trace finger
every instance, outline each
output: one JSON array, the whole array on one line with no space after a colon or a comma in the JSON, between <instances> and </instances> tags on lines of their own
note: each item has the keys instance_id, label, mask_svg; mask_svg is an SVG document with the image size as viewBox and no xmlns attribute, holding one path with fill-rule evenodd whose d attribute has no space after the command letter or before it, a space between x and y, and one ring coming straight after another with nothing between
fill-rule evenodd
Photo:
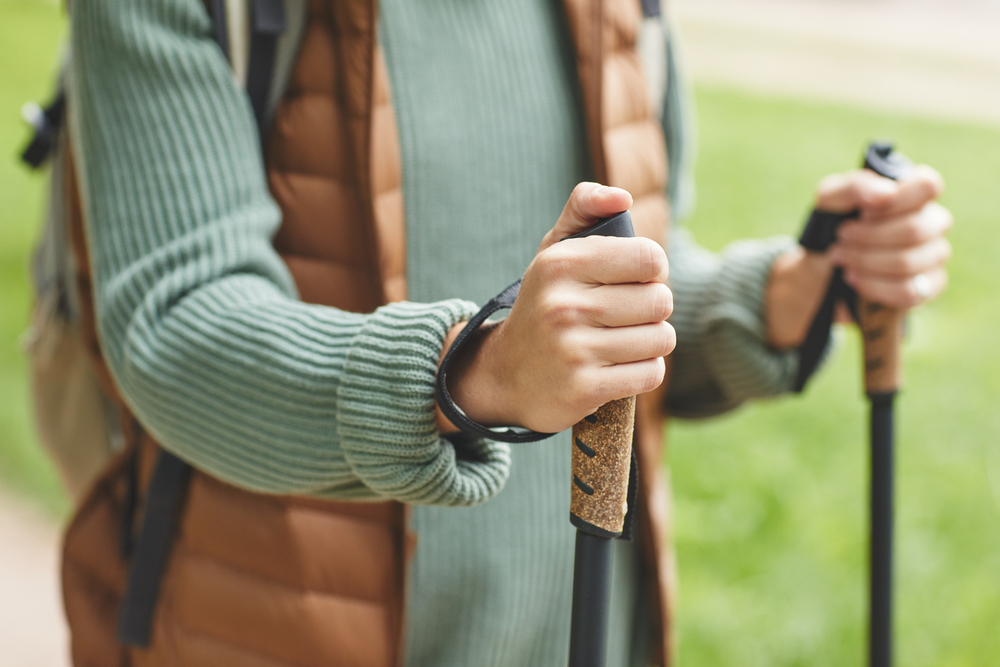
<instances>
[{"instance_id":1,"label":"finger","mask_svg":"<svg viewBox=\"0 0 1000 667\"><path fill-rule=\"evenodd\" d=\"M818 187L816 199L816 207L821 210L835 212L848 212L868 206L885 205L897 192L899 187L894 181L880 176L869 170L857 170L829 176L821 181Z\"/></svg>"},{"instance_id":2,"label":"finger","mask_svg":"<svg viewBox=\"0 0 1000 667\"><path fill-rule=\"evenodd\" d=\"M866 219L885 219L917 211L927 204L939 197L944 187L943 179L937 171L926 165L916 165L908 175L898 181L899 190L894 197L862 206L862 217Z\"/></svg>"},{"instance_id":3,"label":"finger","mask_svg":"<svg viewBox=\"0 0 1000 667\"><path fill-rule=\"evenodd\" d=\"M602 327L624 327L662 322L668 319L673 309L673 295L669 288L660 281L640 284L602 285L588 291L589 307L586 313L588 320L592 325Z\"/></svg>"},{"instance_id":4,"label":"finger","mask_svg":"<svg viewBox=\"0 0 1000 667\"><path fill-rule=\"evenodd\" d=\"M553 229L544 236L540 251L561 240L590 228L603 218L609 217L629 209L632 204L632 197L626 190L601 185L596 183L584 182L575 187Z\"/></svg>"},{"instance_id":5,"label":"finger","mask_svg":"<svg viewBox=\"0 0 1000 667\"><path fill-rule=\"evenodd\" d=\"M953 218L949 210L935 202L931 202L917 212L882 221L860 221L854 220L843 223L838 230L838 241L843 245L870 247L896 248L915 246L945 235L953 227Z\"/></svg>"},{"instance_id":6,"label":"finger","mask_svg":"<svg viewBox=\"0 0 1000 667\"><path fill-rule=\"evenodd\" d=\"M626 364L666 356L672 352L676 344L676 332L669 323L662 321L657 323L626 327L600 329L595 331L591 351L600 364L605 366L619 364Z\"/></svg>"},{"instance_id":7,"label":"finger","mask_svg":"<svg viewBox=\"0 0 1000 667\"><path fill-rule=\"evenodd\" d=\"M588 414L609 401L645 393L654 390L662 383L665 376L665 361L662 356L629 363L606 366L594 373L592 381L588 383L590 388L584 400L593 407Z\"/></svg>"},{"instance_id":8,"label":"finger","mask_svg":"<svg viewBox=\"0 0 1000 667\"><path fill-rule=\"evenodd\" d=\"M945 238L937 238L927 243L905 249L871 249L852 246L837 246L831 253L834 262L844 267L845 275L858 274L891 277L908 278L942 266L950 259L952 251L950 243Z\"/></svg>"},{"instance_id":9,"label":"finger","mask_svg":"<svg viewBox=\"0 0 1000 667\"><path fill-rule=\"evenodd\" d=\"M567 240L550 247L537 257L537 262L550 280L569 279L577 282L594 285L604 285L630 283L666 282L668 274L668 264L666 254L661 246L650 239L639 237L631 238L594 237Z\"/></svg>"},{"instance_id":10,"label":"finger","mask_svg":"<svg viewBox=\"0 0 1000 667\"><path fill-rule=\"evenodd\" d=\"M934 299L946 288L949 276L943 267L922 273L927 279L929 291L923 294L918 290L912 277L902 278L886 277L874 275L854 275L848 282L865 300L897 308L908 309Z\"/></svg>"}]
</instances>

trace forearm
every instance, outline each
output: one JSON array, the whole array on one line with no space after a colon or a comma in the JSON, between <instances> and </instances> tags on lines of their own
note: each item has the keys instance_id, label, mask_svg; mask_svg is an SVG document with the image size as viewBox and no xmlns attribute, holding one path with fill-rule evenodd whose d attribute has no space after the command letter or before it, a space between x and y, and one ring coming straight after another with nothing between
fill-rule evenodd
<instances>
[{"instance_id":1,"label":"forearm","mask_svg":"<svg viewBox=\"0 0 1000 667\"><path fill-rule=\"evenodd\" d=\"M671 249L671 279L675 297L675 309L671 320L677 332L678 342L673 361L667 407L672 415L689 418L706 417L733 409L749 399L776 395L788 390L794 378L798 360L796 351L777 350L768 341L765 305L771 267L794 244L790 238L735 243L718 256L699 247L682 229L673 234Z\"/></svg>"},{"instance_id":2,"label":"forearm","mask_svg":"<svg viewBox=\"0 0 1000 667\"><path fill-rule=\"evenodd\" d=\"M455 301L428 305L394 304L368 316L297 302L291 276L269 243L281 216L268 196L254 125L245 99L208 34L208 21L198 0L172 2L96 0L74 4L73 133L80 165L99 328L106 359L129 405L160 443L211 474L251 490L358 498L390 498L423 503L466 504L483 500L501 488L508 464L505 446L477 442L467 452L476 459L462 462L434 428L433 377L444 336L452 325L472 315L474 305Z\"/></svg>"}]
</instances>

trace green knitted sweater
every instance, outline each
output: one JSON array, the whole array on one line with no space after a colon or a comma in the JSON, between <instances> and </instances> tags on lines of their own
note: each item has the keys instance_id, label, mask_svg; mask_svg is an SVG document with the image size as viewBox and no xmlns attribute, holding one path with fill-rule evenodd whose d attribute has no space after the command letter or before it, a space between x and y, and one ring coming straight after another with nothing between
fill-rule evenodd
<instances>
[{"instance_id":1,"label":"green knitted sweater","mask_svg":"<svg viewBox=\"0 0 1000 667\"><path fill-rule=\"evenodd\" d=\"M163 445L206 472L250 490L353 499L395 499L416 504L413 521L421 542L411 565L406 656L412 666L565 664L572 536L568 523L569 442L566 435L519 448L480 439L458 450L434 429L433 379L445 332L523 271L575 183L588 173L570 45L556 3L545 1L383 0L381 29L397 113L404 174L410 299L363 316L300 302L288 272L270 244L281 215L269 197L250 107L210 36L210 24L199 0L87 0L73 3L72 113L102 345L113 375L134 412ZM770 264L790 241L742 243L715 257L680 233L672 240L671 265L678 344L670 399L676 413L705 416L787 388L795 369L795 355L771 352L763 343L762 297ZM621 543L617 562L610 664L642 664L647 636L642 579L635 550ZM677 103L668 96L664 126L678 156Z\"/></svg>"}]
</instances>

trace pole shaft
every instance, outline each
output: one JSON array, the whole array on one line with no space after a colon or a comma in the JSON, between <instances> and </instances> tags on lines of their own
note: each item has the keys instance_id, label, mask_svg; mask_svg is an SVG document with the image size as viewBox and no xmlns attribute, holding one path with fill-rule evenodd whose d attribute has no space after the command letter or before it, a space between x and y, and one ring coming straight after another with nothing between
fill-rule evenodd
<instances>
[{"instance_id":1,"label":"pole shaft","mask_svg":"<svg viewBox=\"0 0 1000 667\"><path fill-rule=\"evenodd\" d=\"M612 539L594 536L578 529L576 537L576 542L569 667L601 667L605 666L611 577Z\"/></svg>"},{"instance_id":2,"label":"pole shaft","mask_svg":"<svg viewBox=\"0 0 1000 667\"><path fill-rule=\"evenodd\" d=\"M870 614L869 667L892 667L893 628L892 617L893 563L894 436L893 429L893 393L871 396L871 451L870 582L869 610Z\"/></svg>"}]
</instances>

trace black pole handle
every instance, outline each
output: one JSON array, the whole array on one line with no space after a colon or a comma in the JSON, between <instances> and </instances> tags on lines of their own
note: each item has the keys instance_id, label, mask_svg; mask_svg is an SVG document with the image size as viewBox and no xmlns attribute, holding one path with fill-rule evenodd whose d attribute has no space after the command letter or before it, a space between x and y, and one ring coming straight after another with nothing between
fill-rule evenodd
<instances>
[{"instance_id":1,"label":"black pole handle","mask_svg":"<svg viewBox=\"0 0 1000 667\"><path fill-rule=\"evenodd\" d=\"M635 405L635 397L629 397L608 403L573 427L571 506L571 522L579 529L599 537L613 538L621 535L627 510L627 496ZM598 224L585 231L567 238L580 238L592 236L609 236L630 238L635 236L630 214L626 211L602 220Z\"/></svg>"}]
</instances>

